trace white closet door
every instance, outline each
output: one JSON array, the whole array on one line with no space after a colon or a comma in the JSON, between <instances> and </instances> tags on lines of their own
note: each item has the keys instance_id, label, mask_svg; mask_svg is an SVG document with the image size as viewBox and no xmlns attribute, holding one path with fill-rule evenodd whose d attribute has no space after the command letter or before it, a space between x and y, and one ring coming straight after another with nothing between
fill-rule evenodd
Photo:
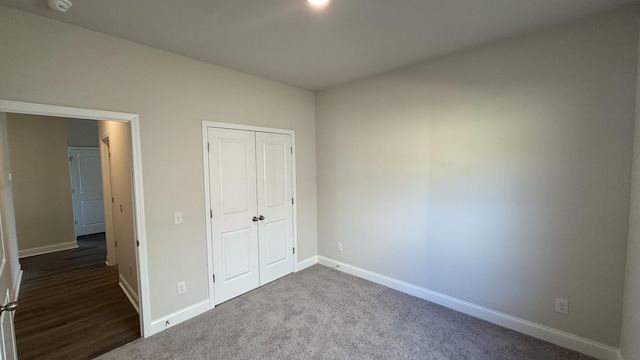
<instances>
[{"instance_id":1,"label":"white closet door","mask_svg":"<svg viewBox=\"0 0 640 360\"><path fill-rule=\"evenodd\" d=\"M293 225L291 149L291 135L256 132L256 141L258 213L260 219L259 223L260 257L260 285L265 284L293 272L294 259L293 252Z\"/></svg>"},{"instance_id":2,"label":"white closet door","mask_svg":"<svg viewBox=\"0 0 640 360\"><path fill-rule=\"evenodd\" d=\"M73 208L75 224L75 235L80 236L98 233L105 231L104 212L100 153L98 148L69 148L72 192Z\"/></svg>"},{"instance_id":3,"label":"white closet door","mask_svg":"<svg viewBox=\"0 0 640 360\"><path fill-rule=\"evenodd\" d=\"M258 222L253 219L257 215L256 181L255 132L249 131L208 128L208 137L210 149L209 162L210 188L212 211L211 227L214 258L213 265L216 279L214 284L215 304L218 304L258 287L260 283L260 276L258 254Z\"/></svg>"}]
</instances>

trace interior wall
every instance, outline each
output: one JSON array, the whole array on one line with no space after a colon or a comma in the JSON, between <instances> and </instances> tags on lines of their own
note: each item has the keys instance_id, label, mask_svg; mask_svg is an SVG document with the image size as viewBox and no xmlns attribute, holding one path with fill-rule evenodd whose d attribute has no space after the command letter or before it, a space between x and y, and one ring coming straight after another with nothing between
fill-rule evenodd
<instances>
[{"instance_id":1,"label":"interior wall","mask_svg":"<svg viewBox=\"0 0 640 360\"><path fill-rule=\"evenodd\" d=\"M1 234L5 248L3 252L6 256L11 275L10 279L16 284L21 270L21 268L18 258L18 251L13 198L13 193L12 182L9 178L10 170L10 165L6 117L6 113L0 113L0 210ZM6 287L14 290L11 295L14 300L17 294L15 292L16 288L14 285L2 283L0 285L3 289ZM7 278L3 277L2 281Z\"/></svg>"},{"instance_id":2,"label":"interior wall","mask_svg":"<svg viewBox=\"0 0 640 360\"><path fill-rule=\"evenodd\" d=\"M18 250L21 256L34 254L42 251L47 252L76 247L68 155L65 123L63 119L34 115L6 114L8 135L9 153L11 167Z\"/></svg>"},{"instance_id":3,"label":"interior wall","mask_svg":"<svg viewBox=\"0 0 640 360\"><path fill-rule=\"evenodd\" d=\"M0 99L134 113L140 117L142 168L152 321L208 299L209 278L207 270L205 222L208 211L205 207L201 122L205 120L295 130L296 136L298 258L302 260L316 255L316 174L314 93L235 71L5 7L0 5L0 48L12 50L0 52ZM183 211L184 224L173 225L173 211ZM188 292L177 295L176 283L186 281Z\"/></svg>"},{"instance_id":4,"label":"interior wall","mask_svg":"<svg viewBox=\"0 0 640 360\"><path fill-rule=\"evenodd\" d=\"M109 136L110 164L110 187L113 200L111 208L112 217L109 217L111 224L107 227L107 231L113 230L113 240L117 242L116 257L120 278L125 280L134 293L138 294L136 250L135 242L133 200L132 185L131 158L129 140L129 131L127 123L110 121L100 121L98 125L99 139Z\"/></svg>"},{"instance_id":5,"label":"interior wall","mask_svg":"<svg viewBox=\"0 0 640 360\"><path fill-rule=\"evenodd\" d=\"M78 119L65 119L68 147L99 147L98 128L98 121Z\"/></svg>"},{"instance_id":6,"label":"interior wall","mask_svg":"<svg viewBox=\"0 0 640 360\"><path fill-rule=\"evenodd\" d=\"M640 333L640 91L636 90L635 128L634 133L633 159L631 193L630 221L626 263L626 270L625 285L620 347L624 360L640 360L640 343L637 338ZM637 85L636 89L640 89L640 62L638 66Z\"/></svg>"},{"instance_id":7,"label":"interior wall","mask_svg":"<svg viewBox=\"0 0 640 360\"><path fill-rule=\"evenodd\" d=\"M627 9L539 31L323 91L316 95L319 255L352 265L527 320L618 347L628 222L637 47L637 14ZM569 299L570 315L554 313L554 298ZM337 242L343 243L343 252L337 252Z\"/></svg>"}]
</instances>

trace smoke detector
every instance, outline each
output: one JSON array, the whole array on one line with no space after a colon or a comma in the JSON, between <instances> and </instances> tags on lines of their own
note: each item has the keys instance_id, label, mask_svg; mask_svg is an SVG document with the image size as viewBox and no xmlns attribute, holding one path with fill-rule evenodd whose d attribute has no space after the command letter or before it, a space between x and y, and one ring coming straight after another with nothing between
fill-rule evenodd
<instances>
[{"instance_id":1,"label":"smoke detector","mask_svg":"<svg viewBox=\"0 0 640 360\"><path fill-rule=\"evenodd\" d=\"M50 8L56 11L62 12L66 12L71 8L72 4L70 0L47 0L47 3Z\"/></svg>"}]
</instances>

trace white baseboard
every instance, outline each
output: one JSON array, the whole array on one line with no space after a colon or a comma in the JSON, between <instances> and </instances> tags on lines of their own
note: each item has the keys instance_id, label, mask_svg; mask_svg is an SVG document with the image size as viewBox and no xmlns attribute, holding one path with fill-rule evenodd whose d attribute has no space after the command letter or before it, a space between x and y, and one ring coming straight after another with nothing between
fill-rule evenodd
<instances>
[{"instance_id":1,"label":"white baseboard","mask_svg":"<svg viewBox=\"0 0 640 360\"><path fill-rule=\"evenodd\" d=\"M119 284L124 293L127 297L137 312L140 313L139 304L139 298L138 296L128 282L125 277L122 276L122 274L119 274Z\"/></svg>"},{"instance_id":2,"label":"white baseboard","mask_svg":"<svg viewBox=\"0 0 640 360\"><path fill-rule=\"evenodd\" d=\"M618 360L622 359L619 349L565 332L496 311L462 300L389 277L318 255L318 262L323 265L334 268L338 270L379 284L417 297L478 318L566 348L603 360Z\"/></svg>"},{"instance_id":3,"label":"white baseboard","mask_svg":"<svg viewBox=\"0 0 640 360\"><path fill-rule=\"evenodd\" d=\"M67 242L51 245L39 247L28 249L19 250L19 258L27 257L49 253L65 250L74 249L78 247L77 243L76 241Z\"/></svg>"},{"instance_id":4,"label":"white baseboard","mask_svg":"<svg viewBox=\"0 0 640 360\"><path fill-rule=\"evenodd\" d=\"M313 256L311 257L306 259L298 262L296 265L296 269L295 270L296 272L305 269L318 263L318 256Z\"/></svg>"},{"instance_id":5,"label":"white baseboard","mask_svg":"<svg viewBox=\"0 0 640 360\"><path fill-rule=\"evenodd\" d=\"M21 288L21 282L23 274L23 270L21 268L16 274L15 278L13 279L12 296L13 301L17 301L19 296L20 286Z\"/></svg>"},{"instance_id":6,"label":"white baseboard","mask_svg":"<svg viewBox=\"0 0 640 360\"><path fill-rule=\"evenodd\" d=\"M160 332L170 327L178 324L201 314L209 310L209 299L206 299L195 304L158 319L151 322L149 333L145 332L144 336L148 337Z\"/></svg>"}]
</instances>

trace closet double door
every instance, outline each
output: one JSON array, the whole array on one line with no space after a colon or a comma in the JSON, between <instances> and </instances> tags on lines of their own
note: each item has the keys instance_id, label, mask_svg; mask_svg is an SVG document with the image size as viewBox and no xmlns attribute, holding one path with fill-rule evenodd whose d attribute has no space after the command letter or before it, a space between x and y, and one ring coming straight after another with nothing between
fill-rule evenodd
<instances>
[{"instance_id":1,"label":"closet double door","mask_svg":"<svg viewBox=\"0 0 640 360\"><path fill-rule=\"evenodd\" d=\"M291 135L274 133L209 127L207 131L209 184L211 211L211 229L214 282L214 301L216 305L293 272L294 267L292 173L292 154Z\"/></svg>"}]
</instances>

